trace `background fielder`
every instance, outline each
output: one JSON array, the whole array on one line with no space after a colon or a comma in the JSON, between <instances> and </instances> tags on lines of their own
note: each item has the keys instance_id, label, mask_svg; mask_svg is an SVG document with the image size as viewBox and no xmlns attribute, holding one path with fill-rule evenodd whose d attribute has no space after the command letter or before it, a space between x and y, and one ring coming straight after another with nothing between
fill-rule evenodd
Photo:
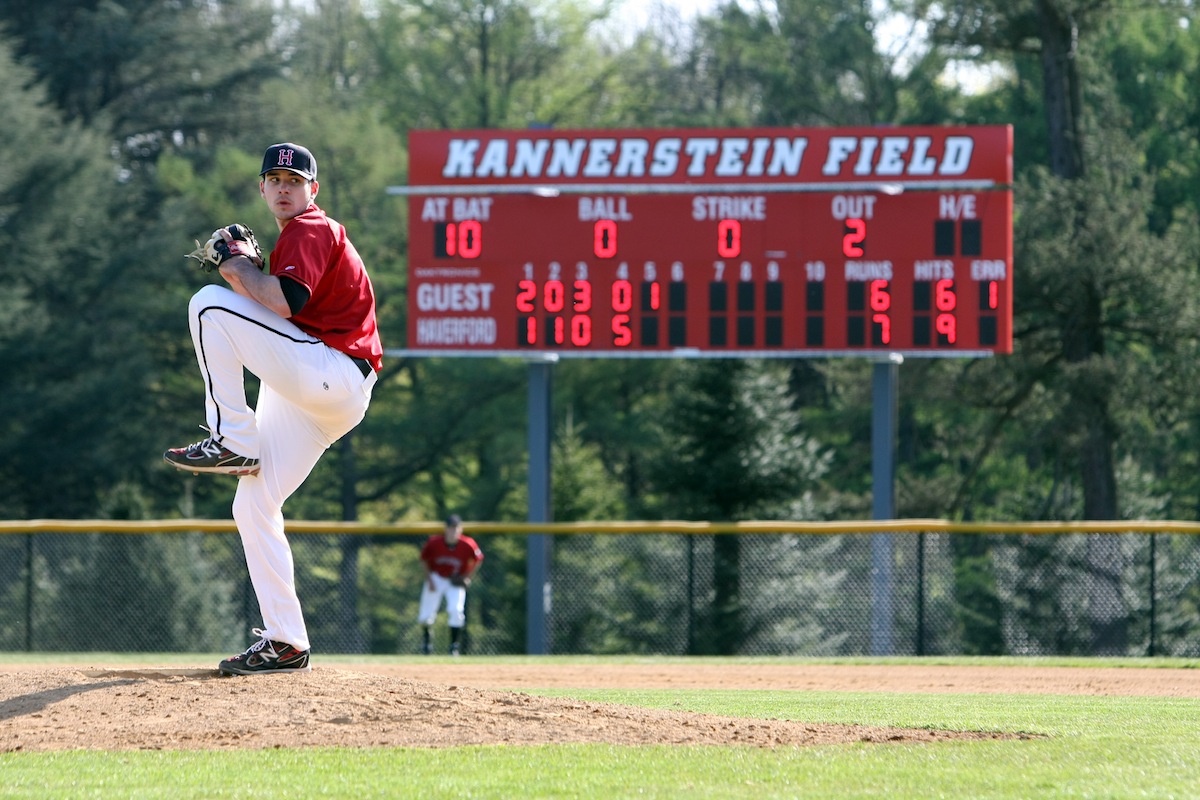
<instances>
[{"instance_id":1,"label":"background fielder","mask_svg":"<svg viewBox=\"0 0 1200 800\"><path fill-rule=\"evenodd\" d=\"M420 554L425 573L417 620L423 627L423 653L432 653L432 638L431 629L443 600L446 606L450 637L450 653L457 656L462 650L462 634L465 623L466 595L472 576L485 556L474 539L463 534L462 518L452 514L446 521L442 534L431 536L424 545Z\"/></svg>"}]
</instances>

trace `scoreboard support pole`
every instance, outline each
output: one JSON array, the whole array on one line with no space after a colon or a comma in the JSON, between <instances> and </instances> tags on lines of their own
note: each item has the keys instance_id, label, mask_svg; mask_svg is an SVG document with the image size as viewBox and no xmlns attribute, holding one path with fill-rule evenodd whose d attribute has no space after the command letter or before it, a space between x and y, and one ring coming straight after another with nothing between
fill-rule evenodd
<instances>
[{"instance_id":1,"label":"scoreboard support pole","mask_svg":"<svg viewBox=\"0 0 1200 800\"><path fill-rule=\"evenodd\" d=\"M899 354L891 354L887 359L874 364L872 381L873 399L872 422L872 508L874 520L889 520L895 518L895 451L897 436L899 366L904 358ZM894 583L893 571L894 551L892 535L884 533L871 534L871 656L884 656L893 654L893 605Z\"/></svg>"},{"instance_id":2,"label":"scoreboard support pole","mask_svg":"<svg viewBox=\"0 0 1200 800\"><path fill-rule=\"evenodd\" d=\"M551 492L551 430L552 368L558 357L546 353L546 357L530 362L528 371L527 438L529 464L528 483L528 521L532 523L552 522ZM548 534L531 534L527 536L526 651L529 655L549 655L549 621L551 609L551 576L550 572L552 539Z\"/></svg>"}]
</instances>

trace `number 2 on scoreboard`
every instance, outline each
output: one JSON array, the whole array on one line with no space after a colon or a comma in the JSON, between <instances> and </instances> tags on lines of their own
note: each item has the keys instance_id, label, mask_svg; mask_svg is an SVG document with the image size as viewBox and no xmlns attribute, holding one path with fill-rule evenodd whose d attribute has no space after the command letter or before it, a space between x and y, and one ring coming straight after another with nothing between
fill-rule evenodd
<instances>
[{"instance_id":1,"label":"number 2 on scoreboard","mask_svg":"<svg viewBox=\"0 0 1200 800\"><path fill-rule=\"evenodd\" d=\"M842 245L843 254L848 258L856 258L864 255L863 243L866 237L866 222L860 218L848 218L844 220L845 231L843 236Z\"/></svg>"}]
</instances>

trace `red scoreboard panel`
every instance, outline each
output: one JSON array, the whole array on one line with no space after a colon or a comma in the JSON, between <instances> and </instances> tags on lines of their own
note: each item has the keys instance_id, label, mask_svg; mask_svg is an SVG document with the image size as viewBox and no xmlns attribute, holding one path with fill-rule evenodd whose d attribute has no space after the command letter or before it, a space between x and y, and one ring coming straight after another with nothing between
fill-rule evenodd
<instances>
[{"instance_id":1,"label":"red scoreboard panel","mask_svg":"<svg viewBox=\"0 0 1200 800\"><path fill-rule=\"evenodd\" d=\"M409 196L408 349L446 354L525 354L550 351L564 357L724 356L788 357L898 353L913 356L977 356L1012 352L1012 132L1009 126L970 127L691 129L553 131L423 131L410 133L410 186L388 190Z\"/></svg>"}]
</instances>

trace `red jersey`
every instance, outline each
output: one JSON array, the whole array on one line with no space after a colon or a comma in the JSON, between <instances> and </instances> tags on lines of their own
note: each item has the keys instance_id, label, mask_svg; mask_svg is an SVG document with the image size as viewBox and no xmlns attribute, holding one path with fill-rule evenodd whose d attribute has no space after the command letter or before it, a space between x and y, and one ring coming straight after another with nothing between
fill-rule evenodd
<instances>
[{"instance_id":1,"label":"red jersey","mask_svg":"<svg viewBox=\"0 0 1200 800\"><path fill-rule=\"evenodd\" d=\"M383 350L377 328L373 287L361 258L347 236L345 228L313 203L303 212L285 225L270 256L270 274L302 283L311 297L301 310L290 318L298 327L334 348L351 356L366 359L377 372L381 368Z\"/></svg>"},{"instance_id":2,"label":"red jersey","mask_svg":"<svg viewBox=\"0 0 1200 800\"><path fill-rule=\"evenodd\" d=\"M470 576L485 557L477 544L470 536L461 535L453 548L448 546L442 534L437 534L428 538L421 551L420 557L432 572L446 577L457 575Z\"/></svg>"}]
</instances>

